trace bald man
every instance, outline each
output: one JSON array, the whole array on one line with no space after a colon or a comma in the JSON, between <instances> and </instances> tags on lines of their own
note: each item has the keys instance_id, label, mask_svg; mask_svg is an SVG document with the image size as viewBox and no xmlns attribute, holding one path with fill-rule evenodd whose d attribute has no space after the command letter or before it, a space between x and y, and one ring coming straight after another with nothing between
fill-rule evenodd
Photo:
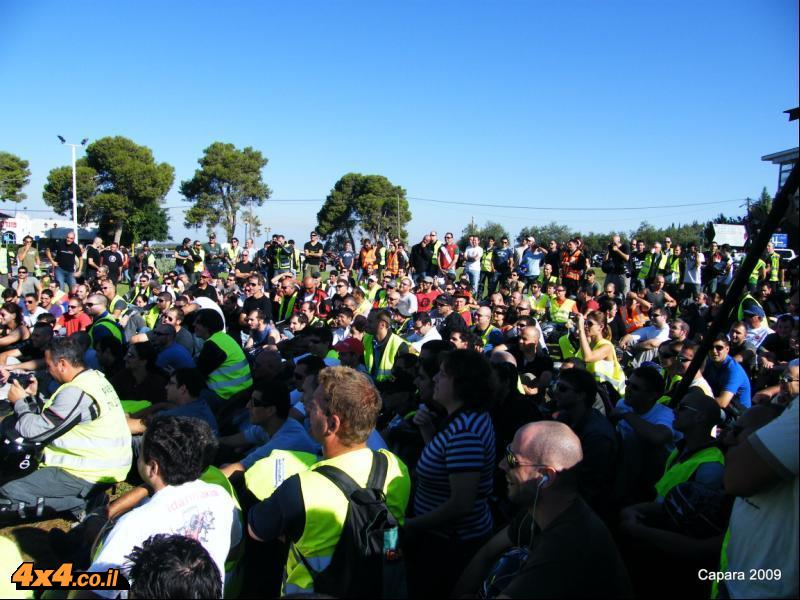
<instances>
[{"instance_id":1,"label":"bald man","mask_svg":"<svg viewBox=\"0 0 800 600\"><path fill-rule=\"evenodd\" d=\"M499 532L476 554L453 592L454 597L474 594L499 557L514 548L527 550L527 558L519 571L499 593L499 597L518 598L588 596L610 596L633 597L627 572L611 535L603 523L580 497L575 468L583 459L580 440L566 424L550 421L543 421L527 425L518 430L499 466L506 473L509 500L526 508L504 529Z\"/></svg>"}]
</instances>

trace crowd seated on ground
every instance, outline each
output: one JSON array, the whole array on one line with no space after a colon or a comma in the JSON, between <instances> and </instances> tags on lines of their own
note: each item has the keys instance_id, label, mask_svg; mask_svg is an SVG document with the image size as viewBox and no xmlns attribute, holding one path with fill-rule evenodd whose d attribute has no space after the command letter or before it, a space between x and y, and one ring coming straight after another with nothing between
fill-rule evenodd
<instances>
[{"instance_id":1,"label":"crowd seated on ground","mask_svg":"<svg viewBox=\"0 0 800 600\"><path fill-rule=\"evenodd\" d=\"M360 250L327 251L314 231L301 251L279 234L256 250L255 241L183 241L170 265L157 264L146 245L131 254L98 238L80 255L62 256L75 238L53 246L54 282L25 251L0 306L0 401L5 407L3 453L35 456L26 467L4 460L0 480L0 526L62 518L74 522L69 532L53 526L47 542L55 556L97 573L119 567L130 580L133 597L243 597L306 594L380 596L390 581L396 596L512 598L570 596L794 597L798 591L798 276L767 256L726 316L720 310L736 268L726 248L671 245L671 240L610 240L599 269L592 268L581 240L470 240L464 248L432 231L409 249L398 239L363 240ZM362 504L384 507L375 522L386 527L377 563L354 553L362 521L349 494L358 488ZM738 579L737 572L769 570L771 577ZM723 326L719 334L708 334L715 317Z\"/></svg>"}]
</instances>

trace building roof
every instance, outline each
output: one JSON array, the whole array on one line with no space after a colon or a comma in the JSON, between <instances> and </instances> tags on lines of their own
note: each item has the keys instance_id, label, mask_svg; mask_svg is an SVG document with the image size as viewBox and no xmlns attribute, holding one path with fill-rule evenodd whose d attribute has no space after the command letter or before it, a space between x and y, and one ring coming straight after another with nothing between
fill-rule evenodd
<instances>
[{"instance_id":1,"label":"building roof","mask_svg":"<svg viewBox=\"0 0 800 600\"><path fill-rule=\"evenodd\" d=\"M800 147L795 147L795 148L766 155L761 157L761 161L768 161L774 164L783 164L797 161L800 154Z\"/></svg>"}]
</instances>

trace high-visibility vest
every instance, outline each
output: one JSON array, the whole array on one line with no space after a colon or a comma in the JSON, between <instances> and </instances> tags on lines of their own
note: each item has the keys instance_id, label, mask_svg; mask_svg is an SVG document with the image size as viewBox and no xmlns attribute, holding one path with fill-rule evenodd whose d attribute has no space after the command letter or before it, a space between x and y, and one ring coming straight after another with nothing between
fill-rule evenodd
<instances>
[{"instance_id":1,"label":"high-visibility vest","mask_svg":"<svg viewBox=\"0 0 800 600\"><path fill-rule=\"evenodd\" d=\"M490 334L495 330L499 331L498 328L490 324L487 328L482 334L478 332L477 328L478 327L474 328L474 332L479 335L483 345L485 347L489 339Z\"/></svg>"},{"instance_id":2,"label":"high-visibility vest","mask_svg":"<svg viewBox=\"0 0 800 600\"><path fill-rule=\"evenodd\" d=\"M777 282L780 278L780 255L775 252L768 255L770 262L770 281Z\"/></svg>"},{"instance_id":3,"label":"high-visibility vest","mask_svg":"<svg viewBox=\"0 0 800 600\"><path fill-rule=\"evenodd\" d=\"M90 345L94 348L94 334L95 328L104 328L108 329L112 336L118 340L122 344L124 344L125 338L124 332L115 319L107 312L102 316L95 320L89 328L87 332L90 340Z\"/></svg>"},{"instance_id":4,"label":"high-visibility vest","mask_svg":"<svg viewBox=\"0 0 800 600\"><path fill-rule=\"evenodd\" d=\"M491 249L485 249L481 257L480 266L481 271L486 272L493 272L494 270L492 259L492 254L493 254Z\"/></svg>"},{"instance_id":5,"label":"high-visibility vest","mask_svg":"<svg viewBox=\"0 0 800 600\"><path fill-rule=\"evenodd\" d=\"M665 271L674 273L677 277L680 273L680 263L681 257L670 254L667 259Z\"/></svg>"},{"instance_id":6,"label":"high-visibility vest","mask_svg":"<svg viewBox=\"0 0 800 600\"><path fill-rule=\"evenodd\" d=\"M757 306L761 307L760 303L754 298L751 294L747 293L742 298L739 303L737 311L737 320L740 321L744 320L744 303L748 300L752 300Z\"/></svg>"},{"instance_id":7,"label":"high-visibility vest","mask_svg":"<svg viewBox=\"0 0 800 600\"><path fill-rule=\"evenodd\" d=\"M671 391L674 390L677 385L682 379L682 375L676 374L667 379L664 392L665 392L657 401L658 403L668 405L672 402L672 398L670 394Z\"/></svg>"},{"instance_id":8,"label":"high-visibility vest","mask_svg":"<svg viewBox=\"0 0 800 600\"><path fill-rule=\"evenodd\" d=\"M293 256L293 251L282 246L276 248L274 256L275 266L278 270L290 269L292 268Z\"/></svg>"},{"instance_id":9,"label":"high-visibility vest","mask_svg":"<svg viewBox=\"0 0 800 600\"><path fill-rule=\"evenodd\" d=\"M318 460L318 455L305 452L274 449L265 457L260 459L247 469L244 476L246 488L261 502L271 496L282 483L291 476L306 470Z\"/></svg>"},{"instance_id":10,"label":"high-visibility vest","mask_svg":"<svg viewBox=\"0 0 800 600\"><path fill-rule=\"evenodd\" d=\"M207 383L209 388L224 400L228 399L240 392L252 387L253 382L249 364L243 351L230 336L223 331L219 331L209 337L206 343L215 345L226 354L226 359L219 367L208 375Z\"/></svg>"},{"instance_id":11,"label":"high-visibility vest","mask_svg":"<svg viewBox=\"0 0 800 600\"><path fill-rule=\"evenodd\" d=\"M754 269L749 277L749 283L754 284L758 283L760 276L760 270L766 268L766 264L760 257L756 264Z\"/></svg>"},{"instance_id":12,"label":"high-visibility vest","mask_svg":"<svg viewBox=\"0 0 800 600\"><path fill-rule=\"evenodd\" d=\"M374 336L365 333L363 340L364 352L364 362L369 374L373 376L376 382L388 380L391 376L391 371L394 364L397 353L401 346L405 343L403 339L394 333L390 333L377 368L373 373L374 351Z\"/></svg>"},{"instance_id":13,"label":"high-visibility vest","mask_svg":"<svg viewBox=\"0 0 800 600\"><path fill-rule=\"evenodd\" d=\"M586 363L587 370L593 374L598 382L607 382L613 387L620 396L624 396L625 390L625 374L617 358L611 341L604 339L600 339L592 349L593 351L607 345L612 347L611 359L590 362L586 362L581 349L575 355Z\"/></svg>"},{"instance_id":14,"label":"high-visibility vest","mask_svg":"<svg viewBox=\"0 0 800 600\"><path fill-rule=\"evenodd\" d=\"M144 321L148 328L153 329L157 323L162 313L159 311L157 306L153 306L143 315Z\"/></svg>"},{"instance_id":15,"label":"high-visibility vest","mask_svg":"<svg viewBox=\"0 0 800 600\"><path fill-rule=\"evenodd\" d=\"M669 491L679 484L689 481L696 471L702 464L715 462L725 465L724 456L718 447L709 447L696 452L684 461L679 463L674 462L678 459L678 449L674 449L666 461L664 476L655 484L657 494L662 498L666 497Z\"/></svg>"},{"instance_id":16,"label":"high-visibility vest","mask_svg":"<svg viewBox=\"0 0 800 600\"><path fill-rule=\"evenodd\" d=\"M533 311L540 317L544 316L547 310L548 305L550 302L550 297L546 294L542 293L538 299L533 296L530 296L530 302L531 302Z\"/></svg>"},{"instance_id":17,"label":"high-visibility vest","mask_svg":"<svg viewBox=\"0 0 800 600\"><path fill-rule=\"evenodd\" d=\"M109 314L113 316L115 308L114 308L117 303L121 301L127 306L128 303L125 300L125 299L118 295L115 295L109 302L108 310Z\"/></svg>"},{"instance_id":18,"label":"high-visibility vest","mask_svg":"<svg viewBox=\"0 0 800 600\"><path fill-rule=\"evenodd\" d=\"M282 297L279 305L278 316L278 320L281 321L291 317L293 313L296 300L298 296L297 291L289 297Z\"/></svg>"},{"instance_id":19,"label":"high-visibility vest","mask_svg":"<svg viewBox=\"0 0 800 600\"><path fill-rule=\"evenodd\" d=\"M358 307L356 311L357 315L367 316L373 307L371 302L366 298Z\"/></svg>"},{"instance_id":20,"label":"high-visibility vest","mask_svg":"<svg viewBox=\"0 0 800 600\"><path fill-rule=\"evenodd\" d=\"M385 247L381 247L381 248L377 250L376 254L377 262L378 267L386 267L386 262L387 250Z\"/></svg>"},{"instance_id":21,"label":"high-visibility vest","mask_svg":"<svg viewBox=\"0 0 800 600\"><path fill-rule=\"evenodd\" d=\"M224 578L224 598L238 598L244 582L244 573L242 559L244 555L246 538L243 534L237 544L231 545L224 564L225 571ZM231 498L238 511L238 516L241 526L241 531L245 531L240 502L233 486L225 475L216 466L209 466L201 475L199 479L204 482L222 487Z\"/></svg>"},{"instance_id":22,"label":"high-visibility vest","mask_svg":"<svg viewBox=\"0 0 800 600\"><path fill-rule=\"evenodd\" d=\"M433 253L431 259L431 265L438 266L438 254L442 244L441 240L437 240L433 245Z\"/></svg>"},{"instance_id":23,"label":"high-visibility vest","mask_svg":"<svg viewBox=\"0 0 800 600\"><path fill-rule=\"evenodd\" d=\"M535 280L537 282L541 285L542 289L546 289L546 286L551 283L557 285L558 278L552 274L546 281L544 274L540 273Z\"/></svg>"},{"instance_id":24,"label":"high-visibility vest","mask_svg":"<svg viewBox=\"0 0 800 600\"><path fill-rule=\"evenodd\" d=\"M130 469L133 459L130 430L117 393L102 373L94 370L85 370L78 374L71 382L61 385L43 406L43 412L51 406L56 396L67 388L76 387L93 399L98 416L92 421L79 423L65 433L53 440L45 447L43 467L57 467L83 480L95 483L116 483L124 480Z\"/></svg>"},{"instance_id":25,"label":"high-visibility vest","mask_svg":"<svg viewBox=\"0 0 800 600\"><path fill-rule=\"evenodd\" d=\"M576 302L574 300L567 298L560 306L554 298L551 302L550 305L551 318L554 323L566 323L569 319L569 315L573 312L572 309L576 306Z\"/></svg>"},{"instance_id":26,"label":"high-visibility vest","mask_svg":"<svg viewBox=\"0 0 800 600\"><path fill-rule=\"evenodd\" d=\"M650 279L665 271L667 260L669 255L662 251L658 253L657 259L653 253L648 253L639 274L639 278Z\"/></svg>"},{"instance_id":27,"label":"high-visibility vest","mask_svg":"<svg viewBox=\"0 0 800 600\"><path fill-rule=\"evenodd\" d=\"M383 290L385 296L385 290L377 284L372 288L363 288L365 293L366 297L371 303L375 301L377 295Z\"/></svg>"},{"instance_id":28,"label":"high-visibility vest","mask_svg":"<svg viewBox=\"0 0 800 600\"><path fill-rule=\"evenodd\" d=\"M335 484L323 475L314 471L321 466L328 464L342 469L359 485L366 486L373 459L372 450L362 449L318 462L308 470L298 473L305 512L314 518L306 518L303 532L297 542L292 543L287 558L282 595L313 593L313 579L301 557L317 572L324 570L331 562L332 556L341 535L349 504L347 499ZM396 456L385 450L380 450L388 459L388 467L383 489L387 507L398 522L402 525L410 491L410 479L407 468Z\"/></svg>"},{"instance_id":29,"label":"high-visibility vest","mask_svg":"<svg viewBox=\"0 0 800 600\"><path fill-rule=\"evenodd\" d=\"M726 531L721 548L719 568L719 572L727 572L729 561L727 555L727 549L730 539L730 524ZM712 585L710 596L713 600L719 598L719 579L714 578Z\"/></svg>"},{"instance_id":30,"label":"high-visibility vest","mask_svg":"<svg viewBox=\"0 0 800 600\"><path fill-rule=\"evenodd\" d=\"M7 275L9 271L8 268L8 250L6 246L0 246L0 274Z\"/></svg>"},{"instance_id":31,"label":"high-visibility vest","mask_svg":"<svg viewBox=\"0 0 800 600\"><path fill-rule=\"evenodd\" d=\"M562 360L569 358L575 357L579 350L579 347L577 348L573 345L569 334L565 334L558 339L558 344L561 351Z\"/></svg>"}]
</instances>

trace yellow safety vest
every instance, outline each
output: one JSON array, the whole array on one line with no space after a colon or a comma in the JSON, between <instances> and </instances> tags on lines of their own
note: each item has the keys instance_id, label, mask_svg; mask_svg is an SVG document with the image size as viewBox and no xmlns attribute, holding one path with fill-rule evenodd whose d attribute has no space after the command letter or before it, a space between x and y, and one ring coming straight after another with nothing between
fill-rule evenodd
<instances>
[{"instance_id":1,"label":"yellow safety vest","mask_svg":"<svg viewBox=\"0 0 800 600\"><path fill-rule=\"evenodd\" d=\"M720 565L719 572L725 573L728 569L727 547L730 539L730 525L725 534L721 548L720 557ZM719 580L715 578L712 583L712 587L710 596L713 600L719 597Z\"/></svg>"},{"instance_id":2,"label":"yellow safety vest","mask_svg":"<svg viewBox=\"0 0 800 600\"><path fill-rule=\"evenodd\" d=\"M8 251L6 246L0 246L0 274L8 274Z\"/></svg>"},{"instance_id":3,"label":"yellow safety vest","mask_svg":"<svg viewBox=\"0 0 800 600\"><path fill-rule=\"evenodd\" d=\"M287 479L291 476L306 470L318 461L318 456L306 452L282 450L275 449L267 456L257 461L245 471L244 477L246 486L259 501L264 500L272 495L277 488Z\"/></svg>"},{"instance_id":4,"label":"yellow safety vest","mask_svg":"<svg viewBox=\"0 0 800 600\"><path fill-rule=\"evenodd\" d=\"M760 276L760 270L766 268L766 264L763 260L759 258L756 264L754 269L749 277L749 283L754 284L758 283Z\"/></svg>"},{"instance_id":5,"label":"yellow safety vest","mask_svg":"<svg viewBox=\"0 0 800 600\"><path fill-rule=\"evenodd\" d=\"M442 245L441 241L437 239L433 246L433 252L431 260L431 265L438 266L438 253Z\"/></svg>"},{"instance_id":6,"label":"yellow safety vest","mask_svg":"<svg viewBox=\"0 0 800 600\"><path fill-rule=\"evenodd\" d=\"M747 293L742 298L739 303L737 311L737 320L740 321L744 320L744 304L746 300L752 300L757 306L761 307L760 303L754 298L751 294Z\"/></svg>"},{"instance_id":7,"label":"yellow safety vest","mask_svg":"<svg viewBox=\"0 0 800 600\"><path fill-rule=\"evenodd\" d=\"M481 271L486 272L493 272L494 270L492 259L493 250L487 249L484 250L481 258L480 267Z\"/></svg>"},{"instance_id":8,"label":"yellow safety vest","mask_svg":"<svg viewBox=\"0 0 800 600\"><path fill-rule=\"evenodd\" d=\"M569 316L572 312L573 307L577 304L574 300L568 298L559 306L555 299L551 301L550 306L551 318L554 323L565 323L569 320Z\"/></svg>"},{"instance_id":9,"label":"yellow safety vest","mask_svg":"<svg viewBox=\"0 0 800 600\"><path fill-rule=\"evenodd\" d=\"M774 251L773 253L769 255L771 271L770 269L770 281L777 282L780 278L780 255Z\"/></svg>"},{"instance_id":10,"label":"yellow safety vest","mask_svg":"<svg viewBox=\"0 0 800 600\"><path fill-rule=\"evenodd\" d=\"M579 350L579 348L575 348L572 344L569 333L559 337L558 344L561 351L562 360L565 359L575 357Z\"/></svg>"},{"instance_id":11,"label":"yellow safety vest","mask_svg":"<svg viewBox=\"0 0 800 600\"><path fill-rule=\"evenodd\" d=\"M548 303L550 302L550 298L546 294L542 293L538 299L533 296L530 296L530 300L534 311L539 317L544 316L547 310Z\"/></svg>"},{"instance_id":12,"label":"yellow safety vest","mask_svg":"<svg viewBox=\"0 0 800 600\"><path fill-rule=\"evenodd\" d=\"M613 349L613 344L608 340L602 338L592 350L596 350L603 346L612 346L611 359L592 362L586 362L581 349L575 355L586 363L587 370L593 374L598 382L608 382L616 391L620 396L624 396L626 379L624 372L616 357L616 353Z\"/></svg>"},{"instance_id":13,"label":"yellow safety vest","mask_svg":"<svg viewBox=\"0 0 800 600\"><path fill-rule=\"evenodd\" d=\"M291 545L287 559L282 595L312 593L314 580L298 555L302 555L315 571L322 571L329 565L335 548L341 535L348 508L348 500L335 484L326 477L314 471L322 465L331 465L347 473L358 485L365 486L373 463L372 450L365 448L315 463L309 470L298 473L306 515L314 516L306 519L303 532L298 541ZM410 492L410 478L407 468L399 458L385 450L378 450L388 457L387 473L383 490L386 497L386 505L399 524L403 523Z\"/></svg>"},{"instance_id":14,"label":"yellow safety vest","mask_svg":"<svg viewBox=\"0 0 800 600\"><path fill-rule=\"evenodd\" d=\"M109 303L108 310L109 314L113 317L113 315L115 308L114 308L117 302L123 302L127 308L128 303L123 298L116 294ZM122 313L119 314L122 316Z\"/></svg>"},{"instance_id":15,"label":"yellow safety vest","mask_svg":"<svg viewBox=\"0 0 800 600\"><path fill-rule=\"evenodd\" d=\"M657 401L657 403L668 405L672 402L672 398L669 394L676 386L682 379L682 375L673 375L666 383L665 388L665 392Z\"/></svg>"},{"instance_id":16,"label":"yellow safety vest","mask_svg":"<svg viewBox=\"0 0 800 600\"><path fill-rule=\"evenodd\" d=\"M121 344L124 344L124 333L114 318L108 313L95 321L89 328L87 333L89 337L91 346L94 347L94 331L96 327L105 328L109 330L113 337L117 339Z\"/></svg>"},{"instance_id":17,"label":"yellow safety vest","mask_svg":"<svg viewBox=\"0 0 800 600\"><path fill-rule=\"evenodd\" d=\"M152 402L145 400L120 400L121 405L124 413L129 414L134 414L151 406L152 406Z\"/></svg>"},{"instance_id":18,"label":"yellow safety vest","mask_svg":"<svg viewBox=\"0 0 800 600\"><path fill-rule=\"evenodd\" d=\"M154 306L147 311L144 315L144 320L146 325L151 329L153 329L157 323L161 315L160 311L159 311L157 306Z\"/></svg>"},{"instance_id":19,"label":"yellow safety vest","mask_svg":"<svg viewBox=\"0 0 800 600\"><path fill-rule=\"evenodd\" d=\"M224 400L228 399L240 392L252 387L253 382L249 364L243 351L230 336L222 331L213 334L206 342L217 346L225 353L226 358L222 365L209 374L207 382L209 388Z\"/></svg>"},{"instance_id":20,"label":"yellow safety vest","mask_svg":"<svg viewBox=\"0 0 800 600\"><path fill-rule=\"evenodd\" d=\"M132 462L131 434L119 399L113 387L100 371L86 370L77 375L71 382L61 385L44 405L43 411L51 406L55 397L67 387L76 387L93 399L99 416L89 422L80 423L48 444L45 449L43 467L57 467L83 480L95 483L116 483L124 480L130 469Z\"/></svg>"},{"instance_id":21,"label":"yellow safety vest","mask_svg":"<svg viewBox=\"0 0 800 600\"><path fill-rule=\"evenodd\" d=\"M487 342L488 342L489 336L492 332L492 331L499 330L498 328L490 324L487 328L483 333L479 335L482 342L483 346L486 346ZM474 333L478 333L477 329L473 328Z\"/></svg>"},{"instance_id":22,"label":"yellow safety vest","mask_svg":"<svg viewBox=\"0 0 800 600\"><path fill-rule=\"evenodd\" d=\"M294 308L298 294L296 291L290 298L282 297L279 307L278 316L278 320L281 321L291 317L293 313Z\"/></svg>"},{"instance_id":23,"label":"yellow safety vest","mask_svg":"<svg viewBox=\"0 0 800 600\"><path fill-rule=\"evenodd\" d=\"M399 348L405 343L403 339L394 333L390 333L388 341L385 345L377 371L373 374L373 370L374 348L373 344L374 336L365 333L363 340L364 352L364 362L369 374L373 375L376 382L388 380L391 376L391 371Z\"/></svg>"},{"instance_id":24,"label":"yellow safety vest","mask_svg":"<svg viewBox=\"0 0 800 600\"><path fill-rule=\"evenodd\" d=\"M687 481L692 477L699 466L705 463L717 462L723 465L725 464L724 456L718 448L714 447L709 447L695 453L683 462L676 463L678 456L678 449L673 450L666 462L664 475L655 485L656 490L659 497L664 498L672 488Z\"/></svg>"}]
</instances>

